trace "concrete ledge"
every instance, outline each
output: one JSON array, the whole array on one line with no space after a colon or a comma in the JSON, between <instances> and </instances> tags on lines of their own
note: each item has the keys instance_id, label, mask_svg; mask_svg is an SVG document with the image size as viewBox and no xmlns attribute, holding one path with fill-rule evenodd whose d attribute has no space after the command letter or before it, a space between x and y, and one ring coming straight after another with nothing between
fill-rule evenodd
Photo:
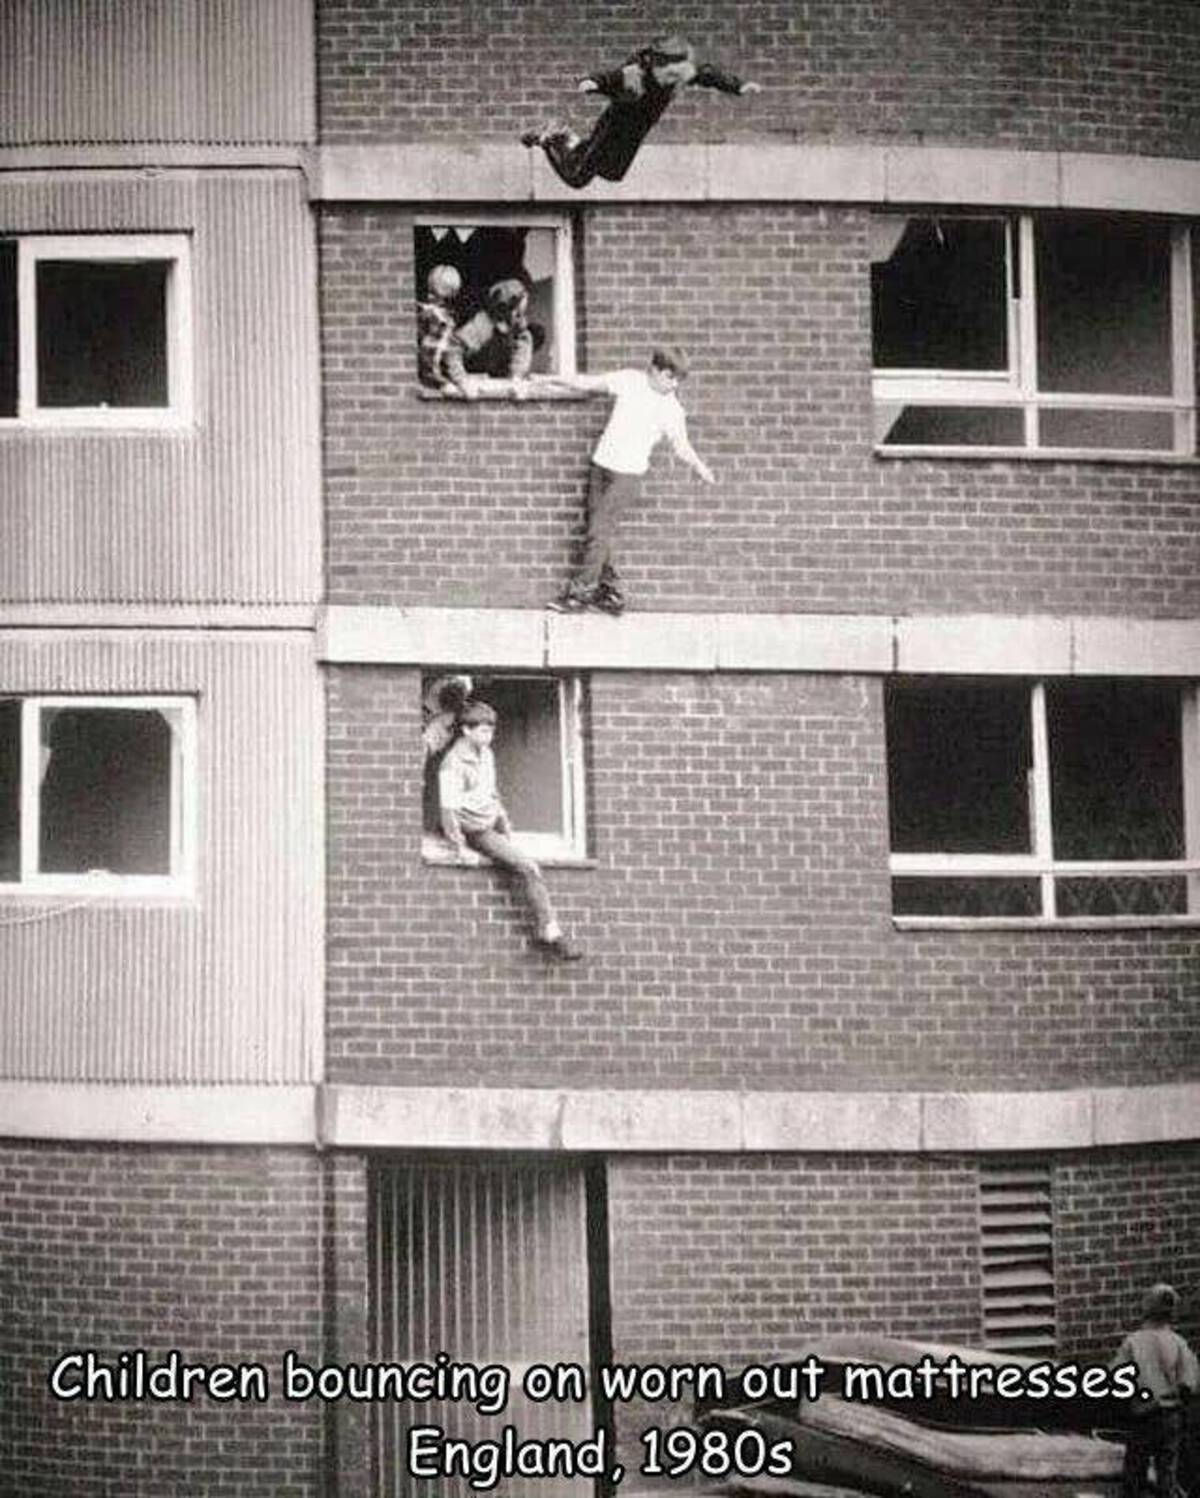
<instances>
[{"instance_id":1,"label":"concrete ledge","mask_svg":"<svg viewBox=\"0 0 1200 1498\"><path fill-rule=\"evenodd\" d=\"M310 194L321 201L364 201L557 204L732 201L959 204L991 206L1109 209L1193 216L1200 211L1200 161L1111 155L826 141L783 141L768 139L645 145L622 183L598 181L579 191L562 184L539 153L505 141L477 140L322 146L312 154Z\"/></svg>"},{"instance_id":2,"label":"concrete ledge","mask_svg":"<svg viewBox=\"0 0 1200 1498\"><path fill-rule=\"evenodd\" d=\"M574 1152L831 1153L974 1153L1066 1150L1200 1140L1200 1081L1147 1087L1035 1092L779 1092L391 1087L346 1084L267 1086L154 1086L43 1082L0 1082L0 1137L126 1144L189 1144Z\"/></svg>"},{"instance_id":3,"label":"concrete ledge","mask_svg":"<svg viewBox=\"0 0 1200 1498\"><path fill-rule=\"evenodd\" d=\"M1093 1112L1096 1094L1084 1090L1040 1093L980 1093L928 1095L923 1101L922 1147L931 1151L1010 1150L1014 1151L1086 1148L1096 1143Z\"/></svg>"},{"instance_id":4,"label":"concrete ledge","mask_svg":"<svg viewBox=\"0 0 1200 1498\"><path fill-rule=\"evenodd\" d=\"M935 673L1010 674L1014 672L1061 675L1072 672L1072 624L1066 619L963 615L951 617L907 617L895 621L895 670L907 673Z\"/></svg>"},{"instance_id":5,"label":"concrete ledge","mask_svg":"<svg viewBox=\"0 0 1200 1498\"><path fill-rule=\"evenodd\" d=\"M1200 674L1200 620L1144 621L1114 618L1078 620L1074 628L1074 671L1079 674L1148 675L1194 677Z\"/></svg>"},{"instance_id":6,"label":"concrete ledge","mask_svg":"<svg viewBox=\"0 0 1200 1498\"><path fill-rule=\"evenodd\" d=\"M964 615L906 617L790 614L632 613L617 619L595 614L564 616L543 611L427 608L405 609L334 606L321 614L317 645L319 658L326 662L572 670L719 671L1034 675L1195 676L1200 670L1200 621Z\"/></svg>"},{"instance_id":7,"label":"concrete ledge","mask_svg":"<svg viewBox=\"0 0 1200 1498\"><path fill-rule=\"evenodd\" d=\"M364 1087L336 1084L324 1088L323 1141L330 1146L356 1148L532 1149L616 1152L971 1153L1072 1150L1104 1146L1200 1139L1200 1082L1159 1087L1011 1093L765 1093L662 1091L513 1090Z\"/></svg>"},{"instance_id":8,"label":"concrete ledge","mask_svg":"<svg viewBox=\"0 0 1200 1498\"><path fill-rule=\"evenodd\" d=\"M323 611L317 635L318 659L343 663L372 663L518 666L539 667L545 665L545 615L539 611L426 608L369 608L333 606Z\"/></svg>"},{"instance_id":9,"label":"concrete ledge","mask_svg":"<svg viewBox=\"0 0 1200 1498\"><path fill-rule=\"evenodd\" d=\"M717 669L717 619L715 615L660 613L652 614L627 614L619 619L596 614L570 616L547 614L546 665L551 668L572 669L592 668L646 670L662 669L709 672Z\"/></svg>"},{"instance_id":10,"label":"concrete ledge","mask_svg":"<svg viewBox=\"0 0 1200 1498\"><path fill-rule=\"evenodd\" d=\"M821 671L883 673L892 669L894 621L884 616L750 615L721 614L716 616L717 646L716 669L724 671L753 670Z\"/></svg>"},{"instance_id":11,"label":"concrete ledge","mask_svg":"<svg viewBox=\"0 0 1200 1498\"><path fill-rule=\"evenodd\" d=\"M34 1139L145 1144L166 1143L190 1144L313 1145L316 1133L315 1107L316 1089L310 1086L154 1086L19 1082L0 1082L0 1135Z\"/></svg>"}]
</instances>

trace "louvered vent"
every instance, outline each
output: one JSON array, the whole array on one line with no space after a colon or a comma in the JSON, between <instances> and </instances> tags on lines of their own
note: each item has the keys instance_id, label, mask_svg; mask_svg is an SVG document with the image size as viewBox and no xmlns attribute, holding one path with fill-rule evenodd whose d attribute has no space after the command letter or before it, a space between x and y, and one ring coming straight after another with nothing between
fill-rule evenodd
<instances>
[{"instance_id":1,"label":"louvered vent","mask_svg":"<svg viewBox=\"0 0 1200 1498\"><path fill-rule=\"evenodd\" d=\"M1039 1354L1055 1352L1056 1338L1051 1173L1046 1165L1007 1162L980 1166L980 1210L984 1344L998 1351Z\"/></svg>"}]
</instances>

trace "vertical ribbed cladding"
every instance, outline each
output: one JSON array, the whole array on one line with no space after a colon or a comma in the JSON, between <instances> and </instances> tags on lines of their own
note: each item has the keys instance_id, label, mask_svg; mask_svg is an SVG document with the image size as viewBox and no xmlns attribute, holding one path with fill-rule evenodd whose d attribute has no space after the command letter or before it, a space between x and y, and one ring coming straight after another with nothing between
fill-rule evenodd
<instances>
[{"instance_id":1,"label":"vertical ribbed cladding","mask_svg":"<svg viewBox=\"0 0 1200 1498\"><path fill-rule=\"evenodd\" d=\"M194 899L163 901L0 894L0 1076L10 1080L303 1083L314 1080L319 1059L322 946L321 696L309 637L295 633L194 635L0 632L0 694L77 693L191 694L197 700L197 879Z\"/></svg>"},{"instance_id":2,"label":"vertical ribbed cladding","mask_svg":"<svg viewBox=\"0 0 1200 1498\"><path fill-rule=\"evenodd\" d=\"M0 7L0 147L50 143L169 142L303 144L316 134L312 0L5 0Z\"/></svg>"},{"instance_id":3,"label":"vertical ribbed cladding","mask_svg":"<svg viewBox=\"0 0 1200 1498\"><path fill-rule=\"evenodd\" d=\"M195 425L178 431L0 429L0 601L309 603L319 596L321 556L318 371L314 233L299 172L58 173L46 178L20 174L0 178L0 233L190 232L193 236L192 292Z\"/></svg>"}]
</instances>

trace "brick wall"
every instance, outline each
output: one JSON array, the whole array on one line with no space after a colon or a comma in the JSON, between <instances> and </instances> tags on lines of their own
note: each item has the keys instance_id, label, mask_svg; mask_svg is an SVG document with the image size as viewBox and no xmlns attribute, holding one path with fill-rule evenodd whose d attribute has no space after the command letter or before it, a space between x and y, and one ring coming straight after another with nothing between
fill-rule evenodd
<instances>
[{"instance_id":1,"label":"brick wall","mask_svg":"<svg viewBox=\"0 0 1200 1498\"><path fill-rule=\"evenodd\" d=\"M1120 1335L1139 1321L1142 1292L1158 1279L1174 1284L1181 1294L1179 1330L1200 1349L1200 1150L1195 1143L1112 1150L1062 1158L1055 1176L1055 1242L1061 1346L1081 1356L1108 1357Z\"/></svg>"},{"instance_id":2,"label":"brick wall","mask_svg":"<svg viewBox=\"0 0 1200 1498\"><path fill-rule=\"evenodd\" d=\"M977 1162L968 1156L918 1160L877 1157L767 1156L681 1157L613 1161L609 1168L614 1359L619 1362L718 1362L729 1368L797 1355L814 1337L849 1331L981 1344ZM1062 1155L1055 1162L1055 1273L1060 1357L1105 1360L1125 1329L1138 1321L1141 1292L1158 1277L1175 1283L1183 1298L1179 1328L1195 1345L1200 1342L1200 1204L1195 1188L1200 1150L1189 1144ZM637 1433L646 1425L670 1426L687 1412L675 1405L641 1403L616 1410L618 1429L627 1460L637 1461Z\"/></svg>"},{"instance_id":3,"label":"brick wall","mask_svg":"<svg viewBox=\"0 0 1200 1498\"><path fill-rule=\"evenodd\" d=\"M797 1355L814 1337L847 1331L884 1333L956 1342L978 1342L980 1309L976 1175L974 1161L765 1155L733 1158L690 1156L613 1161L609 1166L614 1360L619 1362L720 1363L729 1369ZM638 1433L645 1425L669 1426L686 1417L685 1407L638 1402L615 1411L625 1457L636 1463Z\"/></svg>"},{"instance_id":4,"label":"brick wall","mask_svg":"<svg viewBox=\"0 0 1200 1498\"><path fill-rule=\"evenodd\" d=\"M284 1350L293 1349L310 1364L322 1362L321 1283L322 1169L312 1156L278 1151L8 1144L0 1152L0 1285L5 1305L0 1320L0 1360L11 1432L0 1487L26 1498L208 1498L307 1498L321 1490L322 1416L317 1404L215 1402L199 1395L192 1403L55 1401L46 1387L50 1367L69 1351L92 1349L111 1362L121 1351L142 1348L155 1361L174 1348L189 1363L262 1363L275 1390Z\"/></svg>"},{"instance_id":5,"label":"brick wall","mask_svg":"<svg viewBox=\"0 0 1200 1498\"><path fill-rule=\"evenodd\" d=\"M737 100L696 89L677 98L655 132L659 140L800 137L948 140L1029 148L1188 155L1200 150L1200 17L1189 0L992 0L811 0L802 7L775 0L706 0L688 9L686 25L702 54L766 85L762 94ZM597 110L573 97L574 83L586 71L615 66L650 38L646 9L630 0L598 7L581 0L442 0L436 5L400 5L391 0L323 0L319 8L319 121L325 141L515 136L524 128L567 116L583 125Z\"/></svg>"},{"instance_id":6,"label":"brick wall","mask_svg":"<svg viewBox=\"0 0 1200 1498\"><path fill-rule=\"evenodd\" d=\"M592 371L643 362L654 340L669 339L689 348L695 372L685 388L693 442L719 474L714 489L660 455L627 522L619 559L635 608L830 612L1051 612L1181 617L1200 610L1200 496L1192 468L1160 463L879 459L873 456L867 215L864 211L796 206L633 206L588 210L580 215L578 286L581 367ZM587 459L604 419L604 401L463 404L419 399L415 373L411 215L400 209L325 210L321 226L328 590L338 603L540 606L559 587L578 530Z\"/></svg>"},{"instance_id":7,"label":"brick wall","mask_svg":"<svg viewBox=\"0 0 1200 1498\"><path fill-rule=\"evenodd\" d=\"M520 911L492 872L422 864L418 673L398 668L333 668L329 675L328 1067L331 1079L394 1084L800 1088L881 1085L947 1087L1148 1083L1195 1076L1200 1058L1200 940L1193 931L895 931L891 925L881 696L878 682L836 677L595 674L590 681L590 834L594 867L550 869L547 880L564 921L590 954L578 968L548 967L527 951Z\"/></svg>"}]
</instances>

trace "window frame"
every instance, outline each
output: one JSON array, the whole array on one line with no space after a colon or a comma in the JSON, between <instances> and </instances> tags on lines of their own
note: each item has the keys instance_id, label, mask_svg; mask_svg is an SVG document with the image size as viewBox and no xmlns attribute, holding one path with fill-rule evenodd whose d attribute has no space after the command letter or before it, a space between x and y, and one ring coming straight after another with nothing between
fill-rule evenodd
<instances>
[{"instance_id":1,"label":"window frame","mask_svg":"<svg viewBox=\"0 0 1200 1498\"><path fill-rule=\"evenodd\" d=\"M0 895L57 894L133 897L156 896L188 897L195 891L197 832L197 705L193 697L178 695L84 695L62 694L22 696L11 694L21 705L21 761L19 803L19 875L17 881L0 881ZM122 874L104 870L63 873L42 872L37 866L40 858L42 758L42 715L46 709L160 711L171 728L169 874Z\"/></svg>"},{"instance_id":2,"label":"window frame","mask_svg":"<svg viewBox=\"0 0 1200 1498\"><path fill-rule=\"evenodd\" d=\"M987 211L888 210L876 218L948 218L1000 221L1006 225L1006 324L1008 335L1008 369L1003 371L872 369L875 453L884 456L1049 456L1081 459L1196 460L1197 455L1195 340L1191 224L1180 220L1166 220L1170 236L1169 282L1171 391L1169 395L1119 395L1041 390L1038 385L1036 236L1038 223L1051 216L1045 211ZM1022 413L1021 444L888 443L880 418L886 409L908 406L1001 408ZM1044 409L1079 411L1140 411L1171 416L1172 447L1136 448L1055 446L1041 442L1040 419ZM1106 220L1121 216L1142 223L1157 221L1152 214L1102 215Z\"/></svg>"},{"instance_id":3,"label":"window frame","mask_svg":"<svg viewBox=\"0 0 1200 1498\"><path fill-rule=\"evenodd\" d=\"M473 229L484 227L539 229L555 231L555 325L546 340L553 350L553 369L559 375L569 376L577 373L574 250L574 222L571 213L538 212L526 214L483 211L468 214L460 211L448 214L420 213L412 219L413 235L419 228ZM473 373L477 397L481 399L510 398L513 380ZM416 374L416 341L414 336L413 378L423 398L452 401L460 398L457 392L451 393L422 384ZM539 376L534 375L528 384L528 399L570 399L573 393L539 388ZM415 286L416 300L421 300L423 288Z\"/></svg>"},{"instance_id":4,"label":"window frame","mask_svg":"<svg viewBox=\"0 0 1200 1498\"><path fill-rule=\"evenodd\" d=\"M0 417L0 431L16 428L162 429L188 427L193 421L193 346L191 237L183 233L13 235L17 248L17 289L18 367L16 415ZM109 263L128 264L168 262L169 268L165 281L165 353L168 396L165 406L42 406L39 401L37 266L47 260L97 264Z\"/></svg>"},{"instance_id":5,"label":"window frame","mask_svg":"<svg viewBox=\"0 0 1200 1498\"><path fill-rule=\"evenodd\" d=\"M514 682L526 681L543 683L549 680L556 684L561 778L560 833L522 831L514 826L513 840L520 849L539 862L550 864L578 864L588 861L586 787L584 743L585 696L583 677L579 675L553 675L531 671L487 671L486 679ZM456 861L454 853L440 833L427 831L423 826L421 848L423 860L440 863ZM460 668L452 667L429 673L434 677L458 672ZM502 784L499 788L501 801L505 803L505 789ZM486 687L479 693L486 701Z\"/></svg>"},{"instance_id":6,"label":"window frame","mask_svg":"<svg viewBox=\"0 0 1200 1498\"><path fill-rule=\"evenodd\" d=\"M1185 856L1178 860L1067 860L1054 858L1049 727L1046 704L1047 678L1028 680L1028 699L1032 733L1032 759L1029 773L1030 853L899 853L889 848L889 878L1037 878L1040 889L1041 914L984 916L942 914L922 915L893 912L892 921L899 928L1123 927L1200 926L1200 683L1180 680L1180 773L1182 782ZM1162 876L1185 879L1188 911L1177 914L1059 916L1057 912L1056 879L1122 877L1132 878ZM961 678L949 676L937 679L949 686Z\"/></svg>"}]
</instances>

